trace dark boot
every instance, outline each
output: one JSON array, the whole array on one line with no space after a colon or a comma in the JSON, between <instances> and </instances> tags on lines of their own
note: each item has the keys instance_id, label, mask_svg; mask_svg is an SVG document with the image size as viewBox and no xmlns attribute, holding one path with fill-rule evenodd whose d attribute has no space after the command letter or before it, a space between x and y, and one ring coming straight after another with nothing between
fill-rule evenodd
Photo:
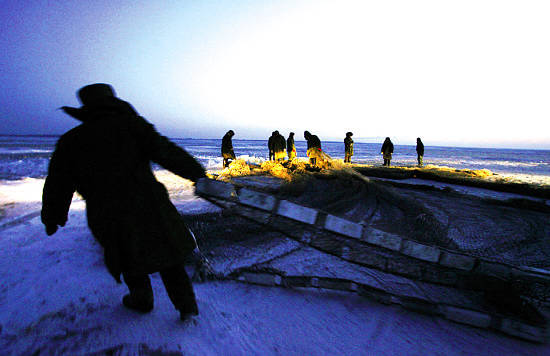
<instances>
[{"instance_id":1,"label":"dark boot","mask_svg":"<svg viewBox=\"0 0 550 356\"><path fill-rule=\"evenodd\" d=\"M186 320L192 316L198 315L198 308L195 296L191 282L186 272L183 263L160 271L161 277L166 289L168 295L174 306L180 313L180 320Z\"/></svg>"},{"instance_id":2,"label":"dark boot","mask_svg":"<svg viewBox=\"0 0 550 356\"><path fill-rule=\"evenodd\" d=\"M189 319L190 318L199 314L198 309L198 307L195 300L192 304L188 306L183 309L179 309L180 315L180 320L184 321Z\"/></svg>"},{"instance_id":3,"label":"dark boot","mask_svg":"<svg viewBox=\"0 0 550 356\"><path fill-rule=\"evenodd\" d=\"M123 297L123 305L128 308L142 313L147 313L151 311L154 307L153 298L145 299L138 297L134 294L128 294Z\"/></svg>"}]
</instances>

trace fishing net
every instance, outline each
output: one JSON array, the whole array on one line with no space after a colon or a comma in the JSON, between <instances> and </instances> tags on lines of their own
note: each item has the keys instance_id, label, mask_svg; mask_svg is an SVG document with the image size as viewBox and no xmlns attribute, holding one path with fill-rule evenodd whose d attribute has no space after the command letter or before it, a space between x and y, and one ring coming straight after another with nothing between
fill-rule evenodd
<instances>
[{"instance_id":1,"label":"fishing net","mask_svg":"<svg viewBox=\"0 0 550 356\"><path fill-rule=\"evenodd\" d=\"M401 194L395 189L361 176L348 167L338 169L331 169L315 174L296 175L293 179L281 187L280 192L283 196L300 204L325 211L338 216L408 238L429 244L449 248L457 248L456 244L451 239L447 237L445 227L426 206L416 200Z\"/></svg>"},{"instance_id":2,"label":"fishing net","mask_svg":"<svg viewBox=\"0 0 550 356\"><path fill-rule=\"evenodd\" d=\"M231 162L229 166L220 171L217 180L225 180L231 177L236 177L241 176L250 175L251 171L249 166L246 161L237 159Z\"/></svg>"}]
</instances>

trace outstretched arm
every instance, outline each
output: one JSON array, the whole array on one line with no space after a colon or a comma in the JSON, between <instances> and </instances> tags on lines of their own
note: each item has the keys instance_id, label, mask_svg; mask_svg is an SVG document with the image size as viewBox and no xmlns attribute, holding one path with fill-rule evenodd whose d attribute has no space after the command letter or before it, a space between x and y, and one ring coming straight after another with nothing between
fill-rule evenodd
<instances>
[{"instance_id":1,"label":"outstretched arm","mask_svg":"<svg viewBox=\"0 0 550 356\"><path fill-rule=\"evenodd\" d=\"M64 226L68 218L68 213L75 188L68 162L67 152L64 148L61 140L57 145L55 150L51 158L48 170L48 174L43 188L42 203L41 219L46 228L47 235L51 235L55 233L59 226Z\"/></svg>"},{"instance_id":2,"label":"outstretched arm","mask_svg":"<svg viewBox=\"0 0 550 356\"><path fill-rule=\"evenodd\" d=\"M183 149L179 147L164 136L160 135L156 130L154 126L141 117L138 117L138 131L143 147L149 154L152 161L159 164L170 171L184 178L190 179L194 182L201 178L206 176L204 168L188 153Z\"/></svg>"}]
</instances>

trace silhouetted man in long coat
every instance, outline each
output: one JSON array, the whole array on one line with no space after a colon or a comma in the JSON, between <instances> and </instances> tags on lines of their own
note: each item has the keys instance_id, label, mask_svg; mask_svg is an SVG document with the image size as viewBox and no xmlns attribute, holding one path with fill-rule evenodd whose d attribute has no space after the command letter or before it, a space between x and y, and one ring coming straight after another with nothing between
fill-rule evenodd
<instances>
[{"instance_id":1,"label":"silhouetted man in long coat","mask_svg":"<svg viewBox=\"0 0 550 356\"><path fill-rule=\"evenodd\" d=\"M285 156L286 148L286 141L284 137L276 130L273 134L273 138L272 145L274 160L277 161L283 160Z\"/></svg>"},{"instance_id":2,"label":"silhouetted man in long coat","mask_svg":"<svg viewBox=\"0 0 550 356\"><path fill-rule=\"evenodd\" d=\"M222 139L221 154L222 152L223 162L223 166L224 168L229 166L230 160L234 160L237 158L236 157L234 153L232 142L232 137L234 136L234 132L233 130L229 130L224 136Z\"/></svg>"},{"instance_id":3,"label":"silhouetted man in long coat","mask_svg":"<svg viewBox=\"0 0 550 356\"><path fill-rule=\"evenodd\" d=\"M196 247L196 242L173 205L164 186L155 179L150 163L154 162L182 177L195 181L206 175L203 167L188 153L158 133L152 125L136 113L130 104L116 98L112 87L106 84L93 84L79 89L78 94L83 106L79 108L62 107L65 112L83 123L61 136L51 158L43 192L43 201L41 217L48 235L54 234L58 228L66 223L73 194L76 190L86 201L88 224L94 236L104 249L104 259L108 270L119 283L121 274L130 291L122 300L126 307L142 312L153 310L153 293L148 273L159 272L171 300L183 319L199 313L191 283L184 268L185 257Z\"/></svg>"},{"instance_id":4,"label":"silhouetted man in long coat","mask_svg":"<svg viewBox=\"0 0 550 356\"><path fill-rule=\"evenodd\" d=\"M351 132L347 132L344 140L345 146L345 155L344 162L351 163L351 158L353 155L353 148L354 142L352 138L350 137L354 134Z\"/></svg>"},{"instance_id":5,"label":"silhouetted man in long coat","mask_svg":"<svg viewBox=\"0 0 550 356\"><path fill-rule=\"evenodd\" d=\"M394 146L389 137L386 137L381 149L381 153L383 154L384 164L384 166L390 166L391 158L392 160L392 155L394 150Z\"/></svg>"}]
</instances>

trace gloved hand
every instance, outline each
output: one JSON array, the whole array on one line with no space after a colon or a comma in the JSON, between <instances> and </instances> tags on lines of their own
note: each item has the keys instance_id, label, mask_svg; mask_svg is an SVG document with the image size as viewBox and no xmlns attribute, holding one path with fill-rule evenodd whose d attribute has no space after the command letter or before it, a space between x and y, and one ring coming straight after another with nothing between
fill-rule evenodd
<instances>
[{"instance_id":1,"label":"gloved hand","mask_svg":"<svg viewBox=\"0 0 550 356\"><path fill-rule=\"evenodd\" d=\"M45 227L47 235L50 236L54 234L58 229L58 225L56 224L46 224Z\"/></svg>"},{"instance_id":2,"label":"gloved hand","mask_svg":"<svg viewBox=\"0 0 550 356\"><path fill-rule=\"evenodd\" d=\"M47 235L50 236L54 234L58 229L59 226L63 227L64 225L65 227L66 220L62 222L55 222L57 223L51 222L42 222L44 223Z\"/></svg>"}]
</instances>

